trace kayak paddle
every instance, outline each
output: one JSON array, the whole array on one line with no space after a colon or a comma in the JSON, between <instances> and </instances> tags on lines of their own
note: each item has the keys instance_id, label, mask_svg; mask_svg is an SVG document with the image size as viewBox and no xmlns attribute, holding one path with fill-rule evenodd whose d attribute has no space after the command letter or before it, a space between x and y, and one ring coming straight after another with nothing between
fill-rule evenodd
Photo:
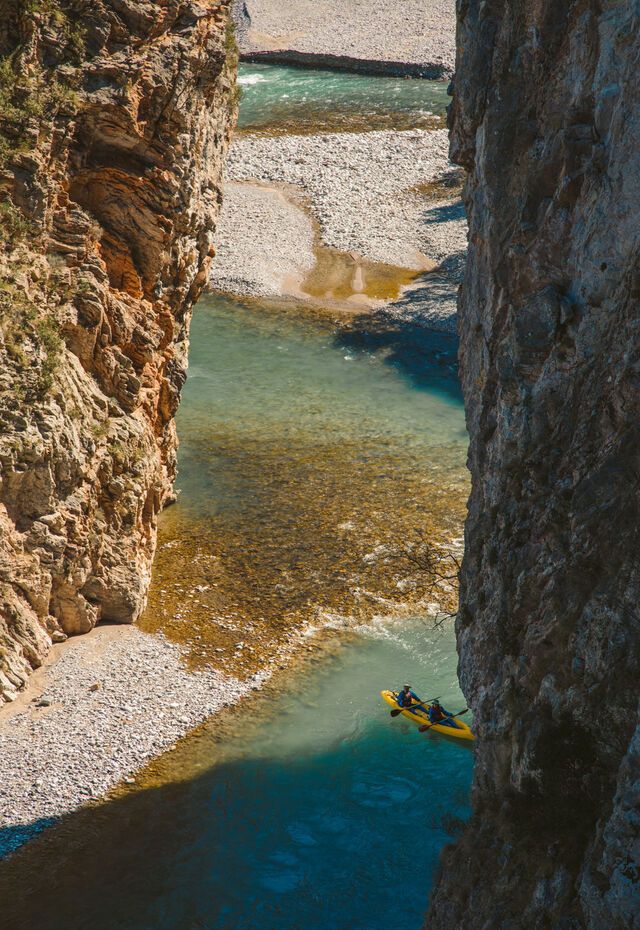
<instances>
[{"instance_id":1,"label":"kayak paddle","mask_svg":"<svg viewBox=\"0 0 640 930\"><path fill-rule=\"evenodd\" d=\"M389 712L391 717L396 717L405 710L413 711L419 708L425 709L424 706L425 704L429 704L433 701L439 699L436 697L423 702L418 704L409 705L408 707L399 707Z\"/></svg>"},{"instance_id":2,"label":"kayak paddle","mask_svg":"<svg viewBox=\"0 0 640 930\"><path fill-rule=\"evenodd\" d=\"M468 712L468 708L463 709L463 710L456 714L451 715L451 714L444 716L441 720L430 723L419 727L419 732L424 732L436 725L440 725L444 720L451 719L461 716Z\"/></svg>"}]
</instances>

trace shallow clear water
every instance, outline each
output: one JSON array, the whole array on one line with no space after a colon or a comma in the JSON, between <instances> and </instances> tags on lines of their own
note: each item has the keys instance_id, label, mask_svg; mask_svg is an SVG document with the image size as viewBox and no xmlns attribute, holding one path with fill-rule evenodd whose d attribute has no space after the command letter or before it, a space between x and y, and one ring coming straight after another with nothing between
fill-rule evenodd
<instances>
[{"instance_id":1,"label":"shallow clear water","mask_svg":"<svg viewBox=\"0 0 640 930\"><path fill-rule=\"evenodd\" d=\"M456 373L455 340L450 336L380 322L366 314L345 328L329 320L301 317L299 308L242 302L208 294L196 309L193 319L189 374L177 420L180 439L179 501L163 515L149 605L141 624L150 631L160 629L189 646L193 663L212 663L237 673L252 670L277 651L293 630L336 613L367 620L384 602L386 611L422 600L424 581L405 557L386 558L385 547L397 548L412 539L417 527L437 542L459 537L468 487L465 467L466 433Z\"/></svg>"},{"instance_id":2,"label":"shallow clear water","mask_svg":"<svg viewBox=\"0 0 640 930\"><path fill-rule=\"evenodd\" d=\"M442 126L445 110L449 102L446 82L414 78L410 79L336 72L267 64L241 63L239 67L239 82L242 94L238 128L247 131L276 132L363 131L374 129L436 128Z\"/></svg>"},{"instance_id":3,"label":"shallow clear water","mask_svg":"<svg viewBox=\"0 0 640 930\"><path fill-rule=\"evenodd\" d=\"M72 816L59 829L46 834L0 869L0 899L9 903L3 914L8 926L36 926L41 930L201 930L419 930L439 851L468 812L467 797L473 760L469 746L424 733L403 718L391 719L377 692L408 678L425 699L437 695L456 712L463 706L455 675L455 655L450 627L441 632L417 620L402 625L379 623L368 626L345 645L293 677L294 691L275 690L254 696L222 723L215 723L143 772L138 786L100 808Z\"/></svg>"},{"instance_id":4,"label":"shallow clear water","mask_svg":"<svg viewBox=\"0 0 640 930\"><path fill-rule=\"evenodd\" d=\"M240 483L243 476L205 440L211 430L231 436L239 447L255 447L280 440L291 455L302 444L317 447L352 444L364 448L376 443L380 457L391 444L405 451L418 450L455 467L462 463L467 439L460 393L456 379L455 340L447 335L424 333L420 345L416 331L413 358L401 352L402 331L386 332L390 345L377 346L375 324L372 316L369 346L360 328L342 330L327 323L269 311L225 297L206 295L195 310L191 334L189 373L177 419L181 439L179 480L182 505L215 510L243 505L244 490L230 488L233 476Z\"/></svg>"}]
</instances>

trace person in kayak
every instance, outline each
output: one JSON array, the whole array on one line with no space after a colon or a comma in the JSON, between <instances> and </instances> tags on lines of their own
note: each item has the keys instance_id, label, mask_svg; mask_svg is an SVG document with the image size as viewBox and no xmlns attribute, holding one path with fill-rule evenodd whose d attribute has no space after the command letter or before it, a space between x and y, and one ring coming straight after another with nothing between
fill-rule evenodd
<instances>
[{"instance_id":1,"label":"person in kayak","mask_svg":"<svg viewBox=\"0 0 640 930\"><path fill-rule=\"evenodd\" d=\"M429 719L432 724L439 724L443 726L449 726L453 728L458 728L457 723L452 719L452 715L439 704L438 700L434 700L430 706L428 712Z\"/></svg>"},{"instance_id":2,"label":"person in kayak","mask_svg":"<svg viewBox=\"0 0 640 930\"><path fill-rule=\"evenodd\" d=\"M398 692L397 701L400 707L409 708L413 702L420 704L421 702L417 695L411 690L411 686L409 684L405 684L402 691Z\"/></svg>"}]
</instances>

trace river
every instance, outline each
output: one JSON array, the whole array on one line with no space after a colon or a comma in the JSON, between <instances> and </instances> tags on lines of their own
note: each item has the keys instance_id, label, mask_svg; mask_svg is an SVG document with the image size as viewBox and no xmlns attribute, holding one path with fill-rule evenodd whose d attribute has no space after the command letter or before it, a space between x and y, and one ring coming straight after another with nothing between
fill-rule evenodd
<instances>
[{"instance_id":1,"label":"river","mask_svg":"<svg viewBox=\"0 0 640 930\"><path fill-rule=\"evenodd\" d=\"M424 539L448 545L460 535L467 492L465 427L452 337L378 319L368 313L340 323L288 302L242 302L215 293L202 299L193 317L189 375L177 421L181 443L178 503L163 515L150 604L141 625L187 644L192 665L211 664L243 676L267 665L276 672L273 682L185 739L104 801L65 818L11 857L0 876L0 926L71 930L419 930L440 850L467 815L473 757L469 746L418 730L402 718L392 719L378 692L409 680L425 699L438 695L450 710L461 710L452 624L434 625L434 596L402 548ZM325 128L332 109L345 130L375 111L386 126L443 112L443 84L243 65L243 130L284 131L307 120ZM283 671L283 651L305 630L302 658ZM452 594L444 589L436 599L445 604Z\"/></svg>"},{"instance_id":2,"label":"river","mask_svg":"<svg viewBox=\"0 0 640 930\"><path fill-rule=\"evenodd\" d=\"M7 861L0 882L0 895L7 895L0 926L25 926L48 930L199 930L419 930L439 851L468 812L467 797L473 758L468 746L418 731L402 718L392 719L376 692L407 677L457 710L461 708L451 630L435 631L429 623L418 619L401 624L378 622L366 626L335 651L294 674L289 683L295 690L271 687L188 738L145 770L136 782L102 805L75 813Z\"/></svg>"},{"instance_id":3,"label":"river","mask_svg":"<svg viewBox=\"0 0 640 930\"><path fill-rule=\"evenodd\" d=\"M257 64L240 64L239 83L242 95L238 126L241 131L264 132L268 134L347 131L353 132L386 129L441 128L444 124L444 112L449 101L446 82L361 75L337 71L317 70L281 65Z\"/></svg>"}]
</instances>

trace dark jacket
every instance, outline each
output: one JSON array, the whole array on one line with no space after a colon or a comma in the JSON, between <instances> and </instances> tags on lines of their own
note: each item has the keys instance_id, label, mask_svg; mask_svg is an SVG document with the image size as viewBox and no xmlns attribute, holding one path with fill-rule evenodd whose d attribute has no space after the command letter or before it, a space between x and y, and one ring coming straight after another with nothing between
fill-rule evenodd
<instances>
[{"instance_id":1,"label":"dark jacket","mask_svg":"<svg viewBox=\"0 0 640 930\"><path fill-rule=\"evenodd\" d=\"M407 693L400 691L398 695L397 700L399 706L404 707L409 707L412 702L420 703L420 699L412 690Z\"/></svg>"},{"instance_id":2,"label":"dark jacket","mask_svg":"<svg viewBox=\"0 0 640 930\"><path fill-rule=\"evenodd\" d=\"M432 723L437 723L441 721L446 717L450 716L450 713L441 706L436 707L432 705L429 709L429 718Z\"/></svg>"}]
</instances>

